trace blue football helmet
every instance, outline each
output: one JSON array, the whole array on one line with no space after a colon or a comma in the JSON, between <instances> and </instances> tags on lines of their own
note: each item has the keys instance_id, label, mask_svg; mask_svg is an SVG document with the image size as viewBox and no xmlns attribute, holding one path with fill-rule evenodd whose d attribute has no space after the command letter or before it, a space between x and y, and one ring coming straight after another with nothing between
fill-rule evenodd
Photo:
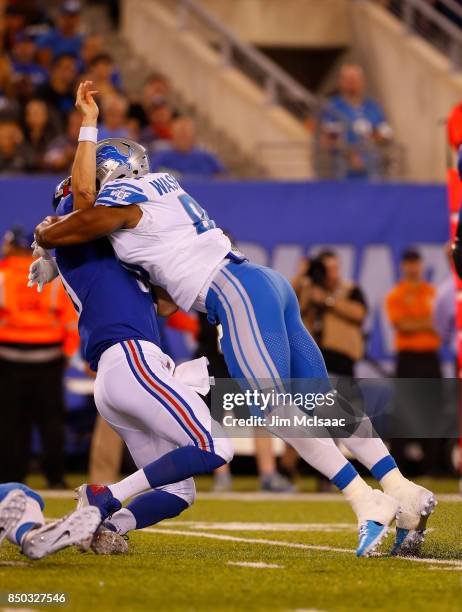
<instances>
[{"instance_id":1,"label":"blue football helmet","mask_svg":"<svg viewBox=\"0 0 462 612\"><path fill-rule=\"evenodd\" d=\"M98 142L96 149L96 171L98 186L99 190L108 182L120 178L130 178L145 175L150 171L148 158L146 149L139 144L129 139L117 138L111 138Z\"/></svg>"}]
</instances>

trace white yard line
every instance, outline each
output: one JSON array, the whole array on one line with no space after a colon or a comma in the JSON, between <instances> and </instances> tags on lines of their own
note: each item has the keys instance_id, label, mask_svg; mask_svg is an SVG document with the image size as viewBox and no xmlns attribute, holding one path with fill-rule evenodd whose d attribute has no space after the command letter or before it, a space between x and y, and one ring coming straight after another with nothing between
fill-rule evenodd
<instances>
[{"instance_id":1,"label":"white yard line","mask_svg":"<svg viewBox=\"0 0 462 612\"><path fill-rule=\"evenodd\" d=\"M9 607L4 607L0 609L1 612L37 612L37 608L33 609L29 608Z\"/></svg>"},{"instance_id":2,"label":"white yard line","mask_svg":"<svg viewBox=\"0 0 462 612\"><path fill-rule=\"evenodd\" d=\"M207 532L193 531L159 528L146 528L143 532L196 537L226 541L255 544L260 545L275 546L298 549L351 554L356 554L354 549L337 548L329 546L315 545L311 545L300 543L254 538L247 538L235 536L218 534L212 534ZM407 561L443 565L450 565L462 569L462 561L450 559L437 559L409 557L399 557L399 559Z\"/></svg>"},{"instance_id":3,"label":"white yard line","mask_svg":"<svg viewBox=\"0 0 462 612\"><path fill-rule=\"evenodd\" d=\"M24 561L20 561L10 560L11 561L6 560L0 560L0 567L7 566L29 566L32 564Z\"/></svg>"},{"instance_id":4,"label":"white yard line","mask_svg":"<svg viewBox=\"0 0 462 612\"><path fill-rule=\"evenodd\" d=\"M285 494L258 492L243 492L217 493L201 492L197 494L197 500L222 500L252 502L266 501L287 502L345 502L344 497L338 493L299 493ZM37 490L39 494L50 499L74 499L76 494L73 491L65 490ZM439 501L457 502L462 503L462 494L455 493L453 494L435 494Z\"/></svg>"},{"instance_id":5,"label":"white yard line","mask_svg":"<svg viewBox=\"0 0 462 612\"><path fill-rule=\"evenodd\" d=\"M443 567L435 566L431 566L427 569L432 570L451 571L462 571L462 567Z\"/></svg>"},{"instance_id":6,"label":"white yard line","mask_svg":"<svg viewBox=\"0 0 462 612\"><path fill-rule=\"evenodd\" d=\"M178 521L164 521L163 525L167 527L185 527L197 530L206 529L224 531L250 531L305 532L326 532L357 531L357 525L353 523L289 523L267 522L218 522L196 521Z\"/></svg>"},{"instance_id":7,"label":"white yard line","mask_svg":"<svg viewBox=\"0 0 462 612\"><path fill-rule=\"evenodd\" d=\"M226 565L237 566L252 568L262 568L281 569L286 566L282 565L260 562L244 562L232 561L228 561Z\"/></svg>"}]
</instances>

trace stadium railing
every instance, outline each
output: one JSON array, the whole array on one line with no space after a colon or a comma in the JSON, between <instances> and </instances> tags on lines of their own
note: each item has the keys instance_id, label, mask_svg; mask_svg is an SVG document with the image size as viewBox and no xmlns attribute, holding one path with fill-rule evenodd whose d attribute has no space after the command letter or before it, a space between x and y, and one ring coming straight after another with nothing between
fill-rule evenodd
<instances>
[{"instance_id":1,"label":"stadium railing","mask_svg":"<svg viewBox=\"0 0 462 612\"><path fill-rule=\"evenodd\" d=\"M450 60L454 70L462 71L462 6L454 0L439 0L437 9L425 0L367 0L381 6L402 20L406 30L410 34L417 34L444 53Z\"/></svg>"},{"instance_id":2,"label":"stadium railing","mask_svg":"<svg viewBox=\"0 0 462 612\"><path fill-rule=\"evenodd\" d=\"M340 135L336 149L327 150L321 143L322 137L321 122L328 100L311 92L294 79L291 75L253 46L243 41L221 21L194 0L176 0L175 8L179 30L190 30L197 33L221 54L223 67L232 66L239 70L266 92L266 103L270 105L280 105L301 121L310 123L315 126L312 136L312 151L313 165L319 178L332 178L341 179L346 176L346 144ZM360 144L361 148L366 148L373 153L370 157L375 160L374 167L370 175L374 178L391 178L395 180L403 177L405 166L405 154L403 146L393 139L385 146L377 146L370 142ZM287 148L280 143L264 142L256 143L256 151L270 158L285 156L295 164L301 148L308 146L309 136L307 131L307 140L299 143L287 143ZM330 115L336 115L338 123L346 128L339 132L346 132L347 118L338 110L329 108ZM173 9L171 0L167 0L169 10ZM159 0L164 4L166 0Z\"/></svg>"}]
</instances>

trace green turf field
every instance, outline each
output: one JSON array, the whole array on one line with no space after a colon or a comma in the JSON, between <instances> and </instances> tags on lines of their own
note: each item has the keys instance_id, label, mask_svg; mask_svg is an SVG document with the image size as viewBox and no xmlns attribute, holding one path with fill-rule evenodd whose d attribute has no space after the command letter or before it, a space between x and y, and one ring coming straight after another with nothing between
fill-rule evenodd
<instances>
[{"instance_id":1,"label":"green turf field","mask_svg":"<svg viewBox=\"0 0 462 612\"><path fill-rule=\"evenodd\" d=\"M427 610L462 611L462 502L442 500L433 518L421 560L393 559L383 556L366 559L355 559L356 535L353 514L339 496L261 496L242 491L225 498L202 493L193 508L177 519L148 530L132 534L129 542L130 554L118 557L104 557L71 549L37 562L27 561L7 542L0 551L0 591L66 592L70 598L66 610L128 611L143 610L336 610ZM46 515L56 518L73 508L71 497L59 497L59 493L46 498ZM385 554L393 542L390 536L380 551ZM46 609L22 604L23 609ZM201 482L201 488L208 488L206 480Z\"/></svg>"}]
</instances>

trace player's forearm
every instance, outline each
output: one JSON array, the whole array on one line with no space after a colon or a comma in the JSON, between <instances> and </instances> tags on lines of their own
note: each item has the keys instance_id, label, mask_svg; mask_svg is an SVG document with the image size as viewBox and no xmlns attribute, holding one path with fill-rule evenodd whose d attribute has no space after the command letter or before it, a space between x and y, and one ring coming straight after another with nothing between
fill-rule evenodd
<instances>
[{"instance_id":1,"label":"player's forearm","mask_svg":"<svg viewBox=\"0 0 462 612\"><path fill-rule=\"evenodd\" d=\"M79 141L72 169L72 188L74 196L74 210L81 210L90 208L94 205L97 193L96 186L96 161L97 123L99 110L93 96L98 92L93 89L93 83L90 81L85 81L78 86L76 98L76 108L81 112L83 117L81 130L79 136Z\"/></svg>"},{"instance_id":2,"label":"player's forearm","mask_svg":"<svg viewBox=\"0 0 462 612\"><path fill-rule=\"evenodd\" d=\"M38 244L46 249L73 245L87 242L107 235L125 226L125 210L112 209L108 209L101 207L97 207L86 210L80 210L62 217L49 217L36 227L35 234L35 238Z\"/></svg>"},{"instance_id":3,"label":"player's forearm","mask_svg":"<svg viewBox=\"0 0 462 612\"><path fill-rule=\"evenodd\" d=\"M93 206L95 202L97 194L96 187L96 144L89 141L81 141L78 145L72 168L72 185L74 206L74 210L80 210L89 208ZM82 123L82 127L96 127L96 119L84 119Z\"/></svg>"},{"instance_id":4,"label":"player's forearm","mask_svg":"<svg viewBox=\"0 0 462 612\"><path fill-rule=\"evenodd\" d=\"M152 286L156 296L157 308L157 314L160 316L167 317L177 312L178 306L172 299L166 290L158 286Z\"/></svg>"}]
</instances>

